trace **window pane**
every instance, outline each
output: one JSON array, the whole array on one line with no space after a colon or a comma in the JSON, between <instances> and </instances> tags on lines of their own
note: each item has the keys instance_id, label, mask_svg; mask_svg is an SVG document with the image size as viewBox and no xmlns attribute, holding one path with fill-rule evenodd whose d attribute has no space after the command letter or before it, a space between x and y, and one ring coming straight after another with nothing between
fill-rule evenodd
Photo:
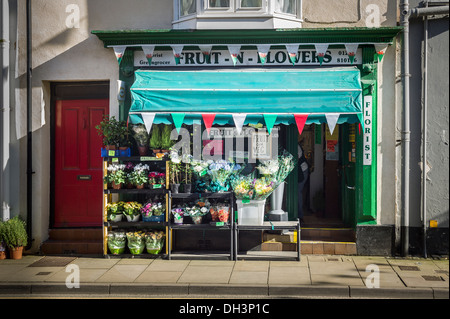
<instances>
[{"instance_id":1,"label":"window pane","mask_svg":"<svg viewBox=\"0 0 450 319\"><path fill-rule=\"evenodd\" d=\"M196 11L196 0L180 0L180 16L183 16L197 12Z\"/></svg>"},{"instance_id":2,"label":"window pane","mask_svg":"<svg viewBox=\"0 0 450 319\"><path fill-rule=\"evenodd\" d=\"M262 7L262 0L241 0L241 7Z\"/></svg>"},{"instance_id":3,"label":"window pane","mask_svg":"<svg viewBox=\"0 0 450 319\"><path fill-rule=\"evenodd\" d=\"M229 7L230 5L230 0L209 0L209 7L212 8L220 8Z\"/></svg>"},{"instance_id":4,"label":"window pane","mask_svg":"<svg viewBox=\"0 0 450 319\"><path fill-rule=\"evenodd\" d=\"M296 14L296 0L276 0L276 11L279 12L291 14Z\"/></svg>"}]
</instances>

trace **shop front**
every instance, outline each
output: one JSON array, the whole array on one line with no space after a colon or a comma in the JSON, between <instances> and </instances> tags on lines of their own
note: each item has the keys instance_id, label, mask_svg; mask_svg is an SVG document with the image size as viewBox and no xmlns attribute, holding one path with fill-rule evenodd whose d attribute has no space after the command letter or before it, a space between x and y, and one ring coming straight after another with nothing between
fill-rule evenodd
<instances>
[{"instance_id":1,"label":"shop front","mask_svg":"<svg viewBox=\"0 0 450 319\"><path fill-rule=\"evenodd\" d=\"M377 130L378 90L377 75L379 62L399 31L398 28L363 28L357 29L233 30L186 31L182 30L112 31L93 31L104 43L105 47L114 50L119 64L120 80L118 85L121 90L118 95L120 119L132 125L143 125L151 136L153 127L163 124L174 127L172 137L176 147L197 160L229 160L244 167L249 172L255 171L258 165L285 152L293 156L298 164L286 178L279 207L275 208L274 201L267 200L265 219L271 221L294 221L300 218L302 230L312 240L321 240L306 230L325 228L350 229L353 233L358 225L377 224ZM211 243L204 231L194 233L178 232L176 245L194 245L200 241L212 250L229 244L225 240ZM260 233L246 238L247 249L263 244ZM302 159L306 160L308 176L302 174L304 165L299 165ZM357 253L356 249L348 253Z\"/></svg>"}]
</instances>

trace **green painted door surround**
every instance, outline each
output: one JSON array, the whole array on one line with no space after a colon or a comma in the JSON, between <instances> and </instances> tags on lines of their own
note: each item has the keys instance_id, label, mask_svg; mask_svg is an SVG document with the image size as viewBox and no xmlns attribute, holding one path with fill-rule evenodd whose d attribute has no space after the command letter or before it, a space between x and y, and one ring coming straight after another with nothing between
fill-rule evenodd
<instances>
[{"instance_id":1,"label":"green painted door surround","mask_svg":"<svg viewBox=\"0 0 450 319\"><path fill-rule=\"evenodd\" d=\"M158 45L165 50L170 49L170 44L199 45L215 44L219 43L224 45L235 44L241 44L243 49L250 44L303 43L330 43L330 48L343 46L332 43L359 43L363 53L363 60L360 69L364 101L366 96L371 96L372 100L372 165L364 165L363 161L364 151L364 131L356 129L356 162L353 166L354 172L354 187L354 194L346 198L354 203L349 203L349 207L354 207L355 211L353 216L343 217L354 226L358 224L376 224L377 216L377 111L377 76L378 62L376 53L373 45L364 45L364 43L379 43L394 42L402 27L383 27L381 28L338 28L251 30L100 30L92 31L104 44L105 48L118 45L129 45L119 66L119 79L125 82L126 88L126 100L120 104L120 120L127 119L131 104L130 88L134 81L134 52L141 49L140 45ZM297 167L294 171L287 179L286 198L286 209L289 213L289 220L297 219ZM295 125L289 125L286 130L287 148L293 155L297 155L297 138L298 132ZM296 68L301 67L299 63Z\"/></svg>"}]
</instances>

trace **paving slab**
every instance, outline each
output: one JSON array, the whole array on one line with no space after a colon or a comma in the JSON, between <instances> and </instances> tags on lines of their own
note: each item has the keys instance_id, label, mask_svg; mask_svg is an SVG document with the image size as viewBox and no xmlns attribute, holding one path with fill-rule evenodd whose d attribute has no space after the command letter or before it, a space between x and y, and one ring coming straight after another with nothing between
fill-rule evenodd
<instances>
[{"instance_id":1,"label":"paving slab","mask_svg":"<svg viewBox=\"0 0 450 319\"><path fill-rule=\"evenodd\" d=\"M226 284L229 282L232 271L233 268L231 264L224 266L216 265L212 265L210 262L208 266L200 266L202 265L194 266L191 264L186 268L180 277L177 283L205 283L222 284Z\"/></svg>"},{"instance_id":2,"label":"paving slab","mask_svg":"<svg viewBox=\"0 0 450 319\"><path fill-rule=\"evenodd\" d=\"M179 271L156 271L150 270L146 269L148 270L143 271L135 280L134 282L139 283L177 283L183 272Z\"/></svg>"},{"instance_id":3,"label":"paving slab","mask_svg":"<svg viewBox=\"0 0 450 319\"><path fill-rule=\"evenodd\" d=\"M229 280L230 285L231 284L268 284L268 270L266 271L233 271Z\"/></svg>"},{"instance_id":4,"label":"paving slab","mask_svg":"<svg viewBox=\"0 0 450 319\"><path fill-rule=\"evenodd\" d=\"M121 282L133 282L145 269L148 265L129 265L116 265L110 269L104 274L99 278L98 278L96 282L108 282L112 283Z\"/></svg>"},{"instance_id":5,"label":"paving slab","mask_svg":"<svg viewBox=\"0 0 450 319\"><path fill-rule=\"evenodd\" d=\"M310 274L307 268L303 267L287 266L272 266L270 269L268 281L269 285L306 285L311 284L311 279Z\"/></svg>"}]
</instances>

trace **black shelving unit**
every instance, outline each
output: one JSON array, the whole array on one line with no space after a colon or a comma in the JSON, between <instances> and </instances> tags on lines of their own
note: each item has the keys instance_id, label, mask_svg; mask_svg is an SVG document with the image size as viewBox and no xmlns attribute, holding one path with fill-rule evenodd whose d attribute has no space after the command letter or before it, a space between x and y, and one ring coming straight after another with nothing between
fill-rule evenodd
<instances>
[{"instance_id":1,"label":"black shelving unit","mask_svg":"<svg viewBox=\"0 0 450 319\"><path fill-rule=\"evenodd\" d=\"M122 163L126 162L141 163L145 162L154 164L163 163L166 175L166 187L159 189L151 189L147 188L139 189L134 188L130 189L125 188L117 189L108 189L106 185L104 185L103 194L104 197L103 202L103 255L107 258L155 258L167 256L168 238L168 226L167 220L169 215L168 210L168 192L169 179L168 158L163 158L159 159L154 157L146 156L133 156L129 157L103 157L103 171L105 176L107 172L107 167L109 163L118 162ZM123 195L130 195L137 196L144 195L148 197L153 196L161 196L165 198L166 206L165 219L161 222L153 222L139 221L135 222L121 221L120 222L110 221L107 218L107 211L106 207L107 203L112 202L112 194ZM144 253L139 255L135 255L127 253L118 255L114 255L108 252L107 240L108 232L117 229L152 229L165 231L166 239L165 247L166 251L157 255L155 255Z\"/></svg>"},{"instance_id":2,"label":"black shelving unit","mask_svg":"<svg viewBox=\"0 0 450 319\"><path fill-rule=\"evenodd\" d=\"M177 258L185 258L194 259L198 258L205 259L205 258L212 259L222 259L226 258L230 260L234 260L234 199L234 192L212 193L173 193L169 191L168 198L169 196L169 212L171 212L172 202L173 199L181 199L186 201L190 200L191 201L202 198L205 199L228 199L230 207L229 218L228 223L219 224L215 223L189 224L174 224L169 215L168 222L168 259ZM192 231L192 230L215 231L219 230L222 231L228 231L230 235L230 246L229 251L186 251L174 253L172 251L173 236L172 231Z\"/></svg>"}]
</instances>

